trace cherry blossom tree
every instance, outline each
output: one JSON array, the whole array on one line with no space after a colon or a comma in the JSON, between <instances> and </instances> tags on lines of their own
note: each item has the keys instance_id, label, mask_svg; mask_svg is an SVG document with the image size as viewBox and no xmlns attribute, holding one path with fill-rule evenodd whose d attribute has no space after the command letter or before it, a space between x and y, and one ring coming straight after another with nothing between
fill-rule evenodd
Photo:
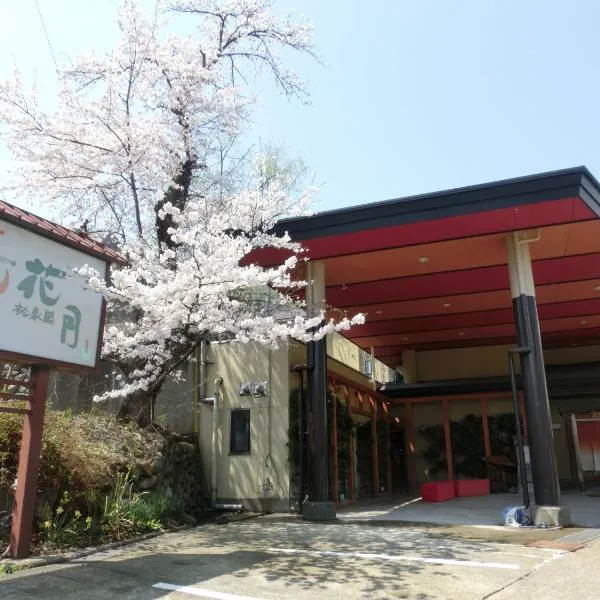
<instances>
[{"instance_id":1,"label":"cherry blossom tree","mask_svg":"<svg viewBox=\"0 0 600 600\"><path fill-rule=\"evenodd\" d=\"M278 16L268 0L188 0L158 1L149 14L134 0L125 0L119 13L120 43L107 53L84 55L60 68L58 108L45 112L19 74L0 84L0 126L17 163L14 188L55 207L64 219L85 223L85 230L104 239L115 238L128 264L112 268L109 282L89 271L90 284L108 299L111 318L105 333L103 356L117 368L121 384L98 399L122 398L122 415L149 424L153 403L164 382L193 353L200 341L255 341L274 347L291 337L307 341L362 321L362 316L325 321L323 313L307 315L294 292L300 284L293 275L301 248L273 226L282 216L304 212L310 204L311 193L290 193L289 173L270 156L254 157L251 176L243 178L245 185L215 185L223 176L227 153L243 130L254 102L249 81L268 73L286 96L305 98L303 83L285 68L281 55L291 51L315 57L309 25L291 14ZM265 246L285 250L285 261L268 268L252 263L252 252ZM194 31L180 33L184 25Z\"/></svg>"}]
</instances>

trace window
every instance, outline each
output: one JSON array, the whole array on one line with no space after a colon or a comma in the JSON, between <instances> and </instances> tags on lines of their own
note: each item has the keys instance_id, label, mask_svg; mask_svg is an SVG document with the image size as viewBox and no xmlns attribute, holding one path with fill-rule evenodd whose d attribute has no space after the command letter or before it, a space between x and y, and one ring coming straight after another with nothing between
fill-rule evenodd
<instances>
[{"instance_id":1,"label":"window","mask_svg":"<svg viewBox=\"0 0 600 600\"><path fill-rule=\"evenodd\" d=\"M230 453L235 454L250 453L250 409L233 409L231 413L230 446Z\"/></svg>"}]
</instances>

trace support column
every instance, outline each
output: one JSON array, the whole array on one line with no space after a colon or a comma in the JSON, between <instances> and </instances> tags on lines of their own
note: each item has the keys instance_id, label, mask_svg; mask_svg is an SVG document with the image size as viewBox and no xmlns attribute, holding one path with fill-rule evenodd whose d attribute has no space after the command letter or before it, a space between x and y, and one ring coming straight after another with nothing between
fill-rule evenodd
<instances>
[{"instance_id":1,"label":"support column","mask_svg":"<svg viewBox=\"0 0 600 600\"><path fill-rule=\"evenodd\" d=\"M45 409L48 390L49 370L48 366L33 366L31 372L30 409L24 418L16 488L12 516L12 527L9 548L9 555L16 558L24 558L29 555L33 526L42 440Z\"/></svg>"},{"instance_id":2,"label":"support column","mask_svg":"<svg viewBox=\"0 0 600 600\"><path fill-rule=\"evenodd\" d=\"M535 500L537 505L558 506L560 502L560 493L549 401L547 389L535 292L529 246L530 241L522 237L519 232L514 232L507 237L508 260L513 309L519 347L529 349L520 356L522 385L524 393Z\"/></svg>"},{"instance_id":3,"label":"support column","mask_svg":"<svg viewBox=\"0 0 600 600\"><path fill-rule=\"evenodd\" d=\"M338 445L337 440L337 394L333 403L332 410L331 437L331 449L333 460L332 488L331 495L331 500L336 503L339 501L339 475L338 454L337 449Z\"/></svg>"},{"instance_id":4,"label":"support column","mask_svg":"<svg viewBox=\"0 0 600 600\"><path fill-rule=\"evenodd\" d=\"M326 338L307 343L308 385L308 406L310 417L310 424L308 450L309 498L303 505L303 518L311 520L330 520L336 517L335 503L330 500L328 474L329 456L327 406L327 357ZM325 269L322 263L308 262L307 267L307 277L308 283L306 293L307 309L312 317L325 311Z\"/></svg>"}]
</instances>

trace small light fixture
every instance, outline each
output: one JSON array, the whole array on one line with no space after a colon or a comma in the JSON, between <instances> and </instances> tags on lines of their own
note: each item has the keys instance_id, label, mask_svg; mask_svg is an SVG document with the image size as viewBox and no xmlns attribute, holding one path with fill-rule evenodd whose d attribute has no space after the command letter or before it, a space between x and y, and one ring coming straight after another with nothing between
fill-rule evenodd
<instances>
[{"instance_id":1,"label":"small light fixture","mask_svg":"<svg viewBox=\"0 0 600 600\"><path fill-rule=\"evenodd\" d=\"M595 286L593 289L595 290L593 291L599 291L600 293L600 285L599 286Z\"/></svg>"},{"instance_id":2,"label":"small light fixture","mask_svg":"<svg viewBox=\"0 0 600 600\"><path fill-rule=\"evenodd\" d=\"M587 323L587 321L585 320L581 320L581 324L583 325Z\"/></svg>"},{"instance_id":3,"label":"small light fixture","mask_svg":"<svg viewBox=\"0 0 600 600\"><path fill-rule=\"evenodd\" d=\"M459 336L464 336L464 332L459 332Z\"/></svg>"},{"instance_id":4,"label":"small light fixture","mask_svg":"<svg viewBox=\"0 0 600 600\"><path fill-rule=\"evenodd\" d=\"M403 339L404 341L408 341L408 337L404 337Z\"/></svg>"},{"instance_id":5,"label":"small light fixture","mask_svg":"<svg viewBox=\"0 0 600 600\"><path fill-rule=\"evenodd\" d=\"M378 314L378 315L383 313L383 310L376 310L376 314Z\"/></svg>"},{"instance_id":6,"label":"small light fixture","mask_svg":"<svg viewBox=\"0 0 600 600\"><path fill-rule=\"evenodd\" d=\"M426 256L422 256L418 258L418 262L422 264L426 264L426 263L430 262L430 258Z\"/></svg>"},{"instance_id":7,"label":"small light fixture","mask_svg":"<svg viewBox=\"0 0 600 600\"><path fill-rule=\"evenodd\" d=\"M446 308L450 307L452 305L449 303L444 303L443 307L444 306Z\"/></svg>"}]
</instances>

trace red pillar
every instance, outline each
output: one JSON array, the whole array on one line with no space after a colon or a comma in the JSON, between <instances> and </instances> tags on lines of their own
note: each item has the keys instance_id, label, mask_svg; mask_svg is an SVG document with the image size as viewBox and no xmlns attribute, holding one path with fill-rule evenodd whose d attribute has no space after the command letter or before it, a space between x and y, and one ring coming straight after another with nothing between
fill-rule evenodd
<instances>
[{"instance_id":1,"label":"red pillar","mask_svg":"<svg viewBox=\"0 0 600 600\"><path fill-rule=\"evenodd\" d=\"M24 424L21 445L16 489L12 517L12 525L9 554L16 558L23 558L29 556L33 525L42 439L43 425L49 378L49 368L45 366L36 366L31 369L30 410L24 415Z\"/></svg>"}]
</instances>

